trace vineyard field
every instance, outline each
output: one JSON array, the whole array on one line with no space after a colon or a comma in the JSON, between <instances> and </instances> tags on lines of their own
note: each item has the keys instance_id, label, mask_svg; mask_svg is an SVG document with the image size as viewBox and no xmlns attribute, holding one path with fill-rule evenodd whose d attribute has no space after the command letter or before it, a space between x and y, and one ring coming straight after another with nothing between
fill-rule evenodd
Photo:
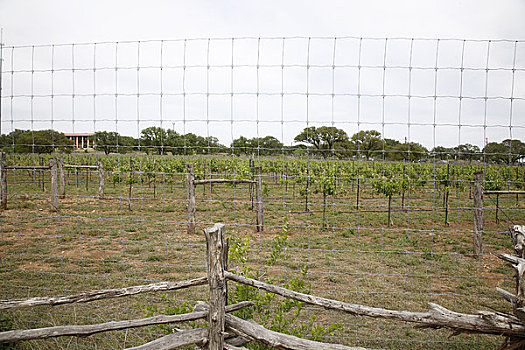
<instances>
[{"instance_id":1,"label":"vineyard field","mask_svg":"<svg viewBox=\"0 0 525 350\"><path fill-rule=\"evenodd\" d=\"M66 169L66 197L59 200L58 213L50 212L50 170L8 170L8 209L1 213L0 246L2 299L71 294L94 289L113 288L170 280L176 281L205 275L206 247L203 229L217 222L225 222L227 238L246 238L250 246L246 259L254 270L262 269L270 253L274 238L287 225L287 248L279 261L271 267L272 281L283 284L307 266L306 280L311 286L311 293L352 303L425 312L430 301L459 312L488 309L511 313L510 305L498 296L495 287L514 290L513 269L492 254L497 252L511 253L513 249L507 229L511 224L525 224L525 195L501 195L498 199L498 221L496 217L496 196L485 195L484 214L483 255L477 260L472 253L473 172L483 171L485 190L525 190L525 168L479 163L430 162L424 163L348 160L293 159L288 157L254 158L231 156L171 156L76 154L62 155L67 165L96 165L99 160L104 164L105 179L104 198L97 197L98 181L96 169ZM335 322L341 325L325 341L372 348L416 349L469 348L492 349L503 340L495 336L460 335L450 338L450 332L443 330L422 330L403 323L338 314L311 307L305 310L302 321L315 317L320 326ZM69 306L44 307L0 314L10 320L15 328L42 327L70 323L80 324L137 318L145 315L137 303L164 305L167 299L189 303L206 298L206 286L179 292L126 298ZM195 180L219 178L252 179L253 166L261 166L263 177L264 232L256 232L254 188L249 184L209 184L196 186L196 234L187 235L187 164L195 164ZM162 330L151 328L126 332L116 332L84 338L26 342L18 345L21 349L38 348L87 348L137 345L158 335ZM49 156L11 155L7 157L8 165L47 165Z\"/></svg>"}]
</instances>

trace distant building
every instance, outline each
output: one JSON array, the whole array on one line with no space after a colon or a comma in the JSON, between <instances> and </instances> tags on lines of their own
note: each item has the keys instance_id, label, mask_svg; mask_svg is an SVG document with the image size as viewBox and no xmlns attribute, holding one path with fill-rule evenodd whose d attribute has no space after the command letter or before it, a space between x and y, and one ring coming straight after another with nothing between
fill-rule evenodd
<instances>
[{"instance_id":1,"label":"distant building","mask_svg":"<svg viewBox=\"0 0 525 350\"><path fill-rule=\"evenodd\" d=\"M94 133L64 133L64 134L68 139L73 141L75 148L92 148L96 145L94 145L94 141L93 139Z\"/></svg>"}]
</instances>

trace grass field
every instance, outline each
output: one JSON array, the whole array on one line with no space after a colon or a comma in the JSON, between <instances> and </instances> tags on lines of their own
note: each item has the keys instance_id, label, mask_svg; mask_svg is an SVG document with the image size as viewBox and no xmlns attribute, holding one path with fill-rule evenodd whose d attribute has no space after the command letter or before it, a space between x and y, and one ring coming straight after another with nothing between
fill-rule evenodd
<instances>
[{"instance_id":1,"label":"grass field","mask_svg":"<svg viewBox=\"0 0 525 350\"><path fill-rule=\"evenodd\" d=\"M96 172L88 177L84 170L77 178L73 170L67 172L66 199L59 199L59 213L49 212L49 172L40 175L27 171L8 171L8 209L0 214L0 299L69 294L96 289L121 287L167 280L175 281L205 275L205 240L201 230L217 222L226 223L226 237L248 235L250 242L249 265L261 269L270 250L272 240L287 220L289 249L271 270L272 280L279 283L298 275L303 266L308 265L307 279L314 294L348 302L394 309L425 311L430 301L459 312L490 308L511 313L511 308L496 294L495 286L514 291L513 269L491 254L495 252L513 252L507 229L509 224L525 224L525 200L512 196L500 196L499 224L495 219L495 198L485 197L484 253L480 260L472 257L472 202L468 190L450 189L448 225L444 221L443 194L437 182L429 181L423 186L392 198L392 227L387 222L387 198L374 191L369 180L360 182L360 207L356 207L356 186L352 183L340 183L335 194L327 197L326 219L323 225L323 194L309 193L309 211L305 210L305 198L294 185L284 183L263 168L265 229L262 233L255 230L255 215L248 185L217 184L196 187L198 232L192 236L186 233L186 201L185 174L176 174L171 183L133 183L131 211L128 207L128 184L111 182L111 173L106 174L105 199L97 199ZM302 319L315 315L320 324L339 323L342 327L327 341L373 348L413 349L472 348L494 348L504 340L495 336L461 335L450 337L450 332L443 330L419 330L409 324L356 317L308 307ZM94 323L142 317L143 313L136 303L163 305L161 295L150 294L85 304L37 308L0 314L16 329L68 324ZM142 343L160 334L160 330L153 328L108 333L85 338L68 338L25 342L17 345L19 349L121 348ZM206 286L166 294L177 302L206 300Z\"/></svg>"}]
</instances>

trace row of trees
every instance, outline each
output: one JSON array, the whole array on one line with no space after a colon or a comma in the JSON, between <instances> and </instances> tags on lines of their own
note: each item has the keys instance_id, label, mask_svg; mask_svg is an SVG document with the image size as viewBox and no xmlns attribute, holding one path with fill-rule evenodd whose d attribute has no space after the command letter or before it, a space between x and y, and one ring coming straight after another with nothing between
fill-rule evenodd
<instances>
[{"instance_id":1,"label":"row of trees","mask_svg":"<svg viewBox=\"0 0 525 350\"><path fill-rule=\"evenodd\" d=\"M317 151L325 158L333 155L347 157L360 157L368 159L377 159L400 160L416 161L429 158L442 160L485 161L506 164L515 164L525 161L525 143L519 140L506 139L500 143L494 142L489 143L482 149L475 145L469 144L463 144L450 148L439 146L429 150L417 142L402 142L392 139L382 138L380 132L373 130L362 130L350 137L343 130L333 127L322 126L318 128L312 127L305 128L294 140L300 143L307 144L311 148Z\"/></svg>"},{"instance_id":2,"label":"row of trees","mask_svg":"<svg viewBox=\"0 0 525 350\"><path fill-rule=\"evenodd\" d=\"M17 129L7 134L0 135L0 148L7 152L12 151L19 153L50 153L54 151L58 151L68 153L72 151L72 141L66 138L66 137L63 133L52 130L44 130L34 131Z\"/></svg>"},{"instance_id":3,"label":"row of trees","mask_svg":"<svg viewBox=\"0 0 525 350\"><path fill-rule=\"evenodd\" d=\"M248 155L255 154L264 156L285 154L306 155L322 158L336 157L341 158L353 158L419 161L429 158L442 160L485 161L506 164L515 164L525 161L525 142L508 139L499 143L495 142L488 143L483 149L471 144L464 144L449 148L438 146L430 150L415 142L401 142L397 140L385 138L376 130L362 130L349 137L344 130L334 127L325 126L317 127L313 126L306 128L295 137L293 146L286 146L274 136L247 138L242 136L234 140L229 147L222 145L217 138L212 136L204 137L191 133L180 134L173 130L156 127L142 129L140 139L121 135L116 132L96 132L92 138L95 149L106 154L139 151L160 154L199 154L232 153L238 155ZM56 150L63 152L71 152L74 144L61 133L51 130L30 131L17 129L6 135L0 135L0 147L21 153L50 153Z\"/></svg>"},{"instance_id":4,"label":"row of trees","mask_svg":"<svg viewBox=\"0 0 525 350\"><path fill-rule=\"evenodd\" d=\"M344 130L333 127L321 126L323 127L309 127L304 129L300 134L295 137L294 141L308 145L325 158L332 156L345 157L360 157L370 159L406 160L415 161L420 160L428 156L428 150L419 143L409 142L402 143L396 140L381 137L381 133L375 130L365 130L357 132L350 139Z\"/></svg>"}]
</instances>

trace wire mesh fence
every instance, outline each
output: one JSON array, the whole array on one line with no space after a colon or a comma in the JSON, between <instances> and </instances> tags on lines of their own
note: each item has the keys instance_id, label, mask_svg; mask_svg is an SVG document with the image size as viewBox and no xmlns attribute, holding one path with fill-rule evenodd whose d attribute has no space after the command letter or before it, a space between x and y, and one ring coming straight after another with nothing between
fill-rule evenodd
<instances>
[{"instance_id":1,"label":"wire mesh fence","mask_svg":"<svg viewBox=\"0 0 525 350\"><path fill-rule=\"evenodd\" d=\"M490 253L512 250L507 227L525 222L525 152L525 41L388 38L286 38L187 39L18 46L1 45L0 108L1 146L6 155L7 207L0 216L1 299L70 294L84 291L204 276L206 269L206 245L202 229L218 222L226 223L232 268L319 295L347 302L410 311L426 310L430 301L462 313L483 307L509 312L509 308L496 293L495 287L513 288L512 271ZM274 317L282 314L281 305L273 299L267 311L255 315L265 325L332 342L374 348L492 348L502 340L495 336L463 335L449 337L449 332L420 330L402 323L329 313L319 308L302 307L296 320L293 308L284 312L290 324ZM147 314L182 312L206 295L199 288L157 296L126 297L115 301L2 313L2 325L19 328L127 319ZM144 330L116 332L84 338L20 343L21 348L111 348L135 345L172 329L159 327ZM473 172L483 171L485 193L482 255L473 254ZM62 182L52 189L50 159L62 159L57 174ZM193 215L196 233L188 232ZM261 167L260 187L257 183L256 168ZM230 291L231 297L243 298L240 292Z\"/></svg>"}]
</instances>

